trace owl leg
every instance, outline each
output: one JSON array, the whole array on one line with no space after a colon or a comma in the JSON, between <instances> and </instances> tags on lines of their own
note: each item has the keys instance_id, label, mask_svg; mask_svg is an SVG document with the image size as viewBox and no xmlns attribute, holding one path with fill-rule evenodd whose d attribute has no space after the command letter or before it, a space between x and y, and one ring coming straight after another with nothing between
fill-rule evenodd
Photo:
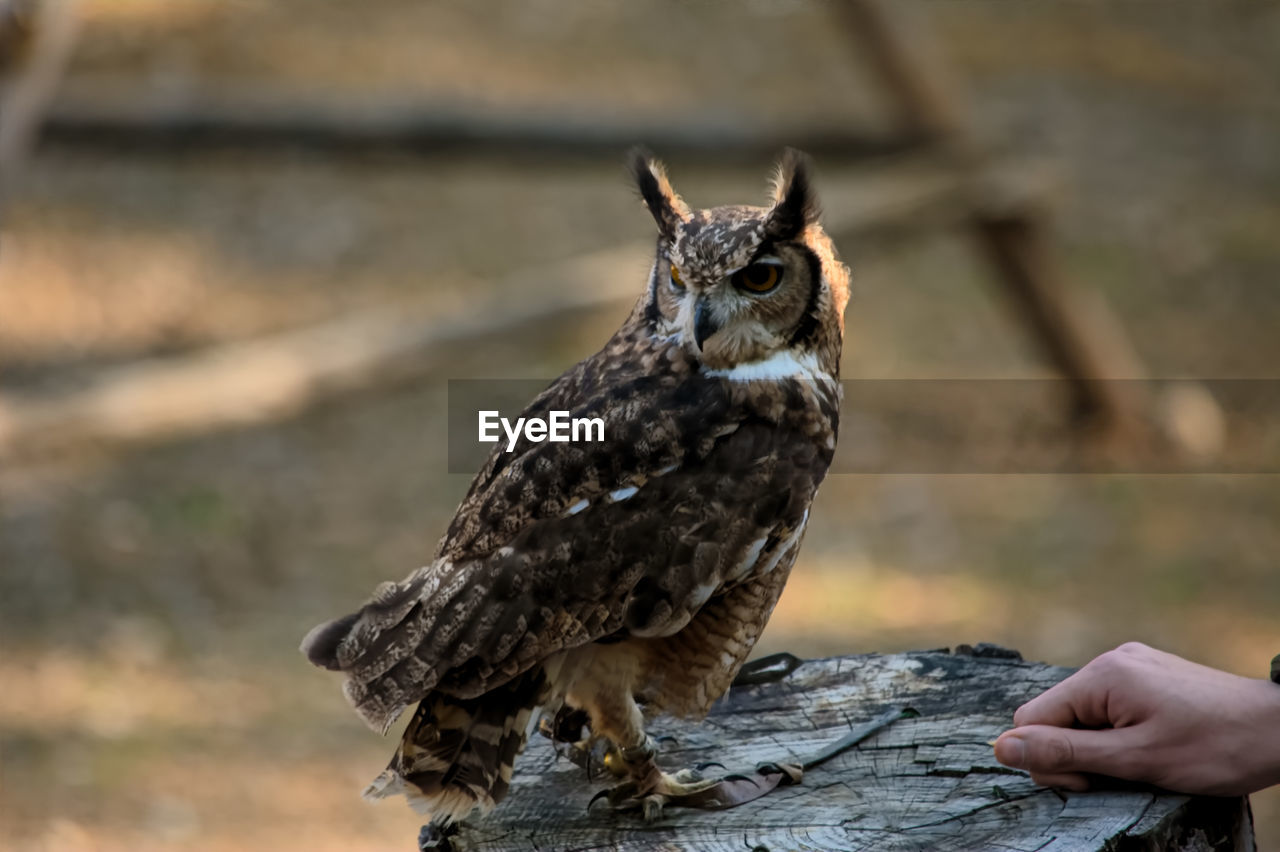
<instances>
[{"instance_id":1,"label":"owl leg","mask_svg":"<svg viewBox=\"0 0 1280 852\"><path fill-rule=\"evenodd\" d=\"M644 732L641 712L629 689L596 691L586 703L593 729L614 743L614 749L606 755L605 766L624 781L596 795L591 801L604 797L618 811L640 811L647 821L658 819L667 805L705 809L723 809L756 799L784 783L799 783L801 772L798 767L782 764L764 766L749 774L729 774L716 778L705 778L698 769L685 769L669 774L656 764L657 743Z\"/></svg>"},{"instance_id":2,"label":"owl leg","mask_svg":"<svg viewBox=\"0 0 1280 852\"><path fill-rule=\"evenodd\" d=\"M606 758L606 765L627 779L596 796L605 796L616 811L640 810L647 821L659 818L665 805L672 804L689 807L705 807L711 805L711 800L704 801L705 797L719 786L719 780L705 778L695 769L684 769L674 773L668 773L660 769L655 761L656 748L652 739L647 737L644 742L637 746L617 750Z\"/></svg>"},{"instance_id":3,"label":"owl leg","mask_svg":"<svg viewBox=\"0 0 1280 852\"><path fill-rule=\"evenodd\" d=\"M629 689L598 695L589 708L593 730L615 744L605 757L605 767L624 781L598 795L606 797L616 811L641 811L647 821L657 819L667 803L695 808L710 805L712 800L703 801L701 797L715 789L720 781L704 778L695 770L687 769L672 773L665 772L656 764L657 744L644 730L642 714Z\"/></svg>"},{"instance_id":4,"label":"owl leg","mask_svg":"<svg viewBox=\"0 0 1280 852\"><path fill-rule=\"evenodd\" d=\"M637 659L635 651L623 643L594 649L589 657L583 660L565 702L586 711L593 736L606 738L614 746L605 756L605 767L624 781L603 793L617 810L641 810L648 819L657 818L666 803L683 803L689 797L714 786L716 782L704 780L691 770L670 774L662 771L655 762L657 743L645 733L643 715L633 696Z\"/></svg>"}]
</instances>

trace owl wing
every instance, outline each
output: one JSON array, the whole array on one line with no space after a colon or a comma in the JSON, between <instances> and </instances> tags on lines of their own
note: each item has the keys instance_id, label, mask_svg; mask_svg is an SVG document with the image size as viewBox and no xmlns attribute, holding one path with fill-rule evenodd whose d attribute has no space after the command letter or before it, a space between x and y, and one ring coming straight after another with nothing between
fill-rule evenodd
<instances>
[{"instance_id":1,"label":"owl wing","mask_svg":"<svg viewBox=\"0 0 1280 852\"><path fill-rule=\"evenodd\" d=\"M314 629L302 646L312 662L347 674L346 696L370 725L384 730L404 708L436 689L466 699L494 689L559 651L609 637L670 635L682 628L711 597L747 579L774 535L799 526L830 459L829 424L819 441L821 413L794 409L795 393L763 411L724 381L674 375L613 375L605 382L581 365L531 403L525 417L557 409L604 420L604 441L571 443L523 442L509 454L495 453L476 478L431 563L400 582L384 584L360 611Z\"/></svg>"}]
</instances>

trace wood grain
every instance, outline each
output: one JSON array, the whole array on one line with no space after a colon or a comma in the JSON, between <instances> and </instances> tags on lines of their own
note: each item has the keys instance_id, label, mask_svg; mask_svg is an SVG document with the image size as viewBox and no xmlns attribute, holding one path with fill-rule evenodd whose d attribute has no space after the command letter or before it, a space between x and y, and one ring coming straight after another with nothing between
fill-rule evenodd
<instances>
[{"instance_id":1,"label":"wood grain","mask_svg":"<svg viewBox=\"0 0 1280 852\"><path fill-rule=\"evenodd\" d=\"M676 738L665 747L659 761L670 770L715 760L734 772L768 760L800 761L842 736L854 725L897 705L910 705L922 715L896 723L857 747L808 772L800 785L780 788L752 803L722 812L669 809L660 822L646 825L638 816L612 814L601 802L588 812L587 803L606 781L589 782L581 768L557 756L549 741L537 736L520 761L509 798L488 819L463 828L451 841L456 850L705 850L825 850L1010 850L1056 852L1095 850L1253 850L1246 800L1194 798L1134 787L1071 795L1037 787L1025 773L998 765L988 742L1009 726L1014 707L1071 673L1068 669L1021 661L936 651L888 655L851 656L807 662L778 682L733 689L702 724L654 719L651 734Z\"/></svg>"}]
</instances>

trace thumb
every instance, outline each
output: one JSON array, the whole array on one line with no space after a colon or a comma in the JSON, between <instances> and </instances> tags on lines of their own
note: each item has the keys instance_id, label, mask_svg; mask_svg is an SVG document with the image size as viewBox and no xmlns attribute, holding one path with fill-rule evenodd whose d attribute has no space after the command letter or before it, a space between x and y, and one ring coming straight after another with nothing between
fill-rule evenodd
<instances>
[{"instance_id":1,"label":"thumb","mask_svg":"<svg viewBox=\"0 0 1280 852\"><path fill-rule=\"evenodd\" d=\"M1063 728L1044 725L1028 725L1005 732L995 742L995 757L1003 764L1042 776L1081 773L1099 774L1132 779L1135 771L1134 758L1137 754L1129 729L1112 729L1094 730Z\"/></svg>"}]
</instances>

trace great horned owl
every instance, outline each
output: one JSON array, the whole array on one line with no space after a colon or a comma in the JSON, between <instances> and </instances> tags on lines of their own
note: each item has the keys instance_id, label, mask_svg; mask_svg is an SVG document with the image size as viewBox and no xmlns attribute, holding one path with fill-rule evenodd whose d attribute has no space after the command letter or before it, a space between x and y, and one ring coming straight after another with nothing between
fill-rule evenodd
<instances>
[{"instance_id":1,"label":"great horned owl","mask_svg":"<svg viewBox=\"0 0 1280 852\"><path fill-rule=\"evenodd\" d=\"M788 151L779 164L771 205L691 210L673 190L660 163L637 151L631 164L641 197L659 226L655 257L643 295L619 330L599 352L566 371L527 407L526 418L557 410L604 421L604 442L554 443L521 439L511 453L499 444L475 479L429 564L397 583L384 583L358 612L314 628L301 646L313 664L344 673L347 699L371 726L383 733L408 705L418 706L387 769L365 792L371 798L401 792L438 826L490 809L503 798L536 714L572 707L586 712L593 735L608 739L628 780L611 799L650 806L687 799L710 783L658 771L636 696L652 711L699 717L724 693L767 623L797 554L813 499L835 450L840 393L838 375L849 274L822 228L804 156Z\"/></svg>"}]
</instances>

